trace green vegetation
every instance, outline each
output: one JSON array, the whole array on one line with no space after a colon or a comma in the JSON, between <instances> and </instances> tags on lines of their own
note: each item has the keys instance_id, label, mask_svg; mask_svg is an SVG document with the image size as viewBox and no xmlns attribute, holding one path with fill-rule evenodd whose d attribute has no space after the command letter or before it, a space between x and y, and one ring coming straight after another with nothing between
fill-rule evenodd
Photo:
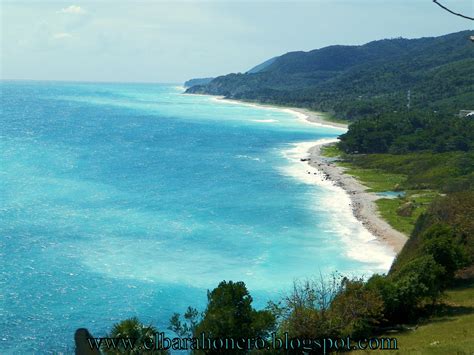
<instances>
[{"instance_id":1,"label":"green vegetation","mask_svg":"<svg viewBox=\"0 0 474 355\"><path fill-rule=\"evenodd\" d=\"M470 279L447 291L441 303L436 309L431 317L423 320L419 324L408 327L404 330L380 335L383 337L396 337L398 340L399 351L390 351L394 354L437 354L441 355L448 354L470 354L474 352L474 280ZM373 353L373 351L361 352L365 354ZM353 354L362 353L359 351Z\"/></svg>"},{"instance_id":2,"label":"green vegetation","mask_svg":"<svg viewBox=\"0 0 474 355\"><path fill-rule=\"evenodd\" d=\"M406 179L401 181L397 189L406 190L423 190L430 189L439 191L446 193L474 189L474 152L459 152L437 153L428 152L404 154L403 155L377 154L350 156L346 157L346 163L349 162L360 169L377 169L386 173L395 174L402 174L406 175Z\"/></svg>"},{"instance_id":3,"label":"green vegetation","mask_svg":"<svg viewBox=\"0 0 474 355\"><path fill-rule=\"evenodd\" d=\"M211 82L214 78L194 78L196 79L192 79L185 82L184 85L187 88L197 85L205 85Z\"/></svg>"},{"instance_id":4,"label":"green vegetation","mask_svg":"<svg viewBox=\"0 0 474 355\"><path fill-rule=\"evenodd\" d=\"M323 145L321 148L321 154L326 157L332 158L341 156L342 152L336 144L326 144L328 145Z\"/></svg>"},{"instance_id":5,"label":"green vegetation","mask_svg":"<svg viewBox=\"0 0 474 355\"><path fill-rule=\"evenodd\" d=\"M223 95L229 98L308 108L317 111L329 112L336 117L352 121L364 117L373 117L382 113L405 110L407 103L407 91L411 91L411 108L416 109L425 109L429 111L455 112L460 109L470 109L474 99L473 83L474 47L469 40L470 31L464 31L433 38L407 39L399 38L376 41L360 46L331 46L308 52L291 52L276 58L255 72L221 76L204 85L192 86L187 92L204 94Z\"/></svg>"},{"instance_id":6,"label":"green vegetation","mask_svg":"<svg viewBox=\"0 0 474 355\"><path fill-rule=\"evenodd\" d=\"M421 151L431 151L437 153L455 151L468 151L474 149L474 121L469 117L459 117L448 114L433 113L424 111L412 111L400 113L388 113L362 119L350 125L348 132L340 136L340 148L347 153L380 153L403 154Z\"/></svg>"},{"instance_id":7,"label":"green vegetation","mask_svg":"<svg viewBox=\"0 0 474 355\"><path fill-rule=\"evenodd\" d=\"M398 190L401 184L407 177L401 174L390 173L381 169L377 169L359 168L354 164L343 162L338 164L346 168L346 172L349 174L354 176L361 181L365 185L369 188L368 191L373 192L378 192Z\"/></svg>"},{"instance_id":8,"label":"green vegetation","mask_svg":"<svg viewBox=\"0 0 474 355\"><path fill-rule=\"evenodd\" d=\"M152 344L155 339L155 334L160 333L157 329L150 325L146 326L135 317L130 318L115 324L107 338L116 339L114 343L110 342L103 342L103 352L110 355L121 354L133 355L138 354L148 354L165 355L170 353L164 350L146 351L142 347L145 342ZM131 340L128 342L121 342L118 338Z\"/></svg>"},{"instance_id":9,"label":"green vegetation","mask_svg":"<svg viewBox=\"0 0 474 355\"><path fill-rule=\"evenodd\" d=\"M395 229L409 236L414 228L416 221L421 214L425 212L428 205L439 195L437 192L429 190L409 190L402 192L406 195L396 198L381 198L376 201L380 215ZM390 173L386 170L365 168L358 168L356 164L362 165L360 155L356 158L349 156L342 151L337 144L330 144L322 147L321 152L323 156L333 158L340 157L340 161L337 164L346 168L346 173L353 175L366 186L369 187L368 191L379 192L402 190L401 188L407 179L407 175ZM362 158L367 160L367 157Z\"/></svg>"},{"instance_id":10,"label":"green vegetation","mask_svg":"<svg viewBox=\"0 0 474 355\"><path fill-rule=\"evenodd\" d=\"M243 282L222 281L214 290L208 293L208 303L205 311L201 314L190 306L182 318L177 312L172 317L170 321L170 330L183 337L189 337L193 336L199 338L200 334L205 333L207 337L214 338L232 338L236 339L260 337L264 339L268 339L275 326L275 318L274 314L267 310L257 311L252 308L252 298ZM233 353L245 353L237 350ZM199 350L194 353L201 353Z\"/></svg>"},{"instance_id":11,"label":"green vegetation","mask_svg":"<svg viewBox=\"0 0 474 355\"><path fill-rule=\"evenodd\" d=\"M408 235L412 232L417 220L427 209L430 204L442 193L452 193L458 191L468 191L474 189L474 151L465 152L457 151L438 153L432 151L414 152L406 154L346 154L339 148L328 148L327 153L337 157L339 151L342 160L339 164L347 168L347 173L355 176L365 185L369 187L369 191L379 192L384 191L402 191L406 193L404 197L393 199L381 199L376 202L382 217L388 221L394 228ZM464 210L458 213L465 214Z\"/></svg>"},{"instance_id":12,"label":"green vegetation","mask_svg":"<svg viewBox=\"0 0 474 355\"><path fill-rule=\"evenodd\" d=\"M435 234L431 228L435 227L444 233L441 234L449 237L455 245L449 247L453 250L461 248L463 252L459 254L459 261L466 265L471 265L474 261L474 221L472 217L474 214L474 191L463 191L435 199L433 203L428 208L426 213L422 214L418 219L411 237L397 258L392 266L392 270L396 270L409 261L427 252L424 242L430 234Z\"/></svg>"},{"instance_id":13,"label":"green vegetation","mask_svg":"<svg viewBox=\"0 0 474 355\"><path fill-rule=\"evenodd\" d=\"M363 118L352 124L337 146L324 148L322 153L329 157L339 156L348 173L354 175L373 191L400 190L406 192L403 197L392 199L381 199L377 201L380 213L393 226L411 237L395 261L387 276L374 275L364 286L378 292L383 302L383 319L378 319L382 329L402 323L421 324L415 331L388 334L399 338L400 353L415 351L422 353L449 353L455 351L463 353L473 349L474 342L466 336L474 326L474 306L465 299L474 293L472 281L468 288L446 292L448 301L441 301L446 297L444 292L458 282L455 274L474 263L474 152L474 121L470 118L461 118L454 116L455 109L451 114L433 113L425 110L400 113L386 113L368 118ZM454 301L453 296L464 295L464 301Z\"/></svg>"},{"instance_id":14,"label":"green vegetation","mask_svg":"<svg viewBox=\"0 0 474 355\"><path fill-rule=\"evenodd\" d=\"M349 124L350 122L349 120L339 117L337 117L333 114L331 114L327 112L318 112L318 115L322 117L325 120L331 122L345 124Z\"/></svg>"},{"instance_id":15,"label":"green vegetation","mask_svg":"<svg viewBox=\"0 0 474 355\"><path fill-rule=\"evenodd\" d=\"M376 201L380 214L392 227L406 235L410 235L414 227L416 220L423 210L419 209L415 213L411 213L407 216L402 216L397 213L401 206L401 203L399 199L381 199Z\"/></svg>"},{"instance_id":16,"label":"green vegetation","mask_svg":"<svg viewBox=\"0 0 474 355\"><path fill-rule=\"evenodd\" d=\"M423 214L434 199L440 195L432 191L415 190L413 191L406 191L406 196L393 199L389 199L383 198L376 201L380 214L391 226L407 235L411 234L419 217Z\"/></svg>"},{"instance_id":17,"label":"green vegetation","mask_svg":"<svg viewBox=\"0 0 474 355\"><path fill-rule=\"evenodd\" d=\"M329 278L322 278L300 282L295 282L292 292L278 303L270 303L269 307L277 316L278 321L277 334L281 336L286 332L291 337L310 339L326 337L337 337L347 333L357 336L371 332L379 323L382 316L383 302L377 291L366 288L363 279L349 279L336 274Z\"/></svg>"}]
</instances>

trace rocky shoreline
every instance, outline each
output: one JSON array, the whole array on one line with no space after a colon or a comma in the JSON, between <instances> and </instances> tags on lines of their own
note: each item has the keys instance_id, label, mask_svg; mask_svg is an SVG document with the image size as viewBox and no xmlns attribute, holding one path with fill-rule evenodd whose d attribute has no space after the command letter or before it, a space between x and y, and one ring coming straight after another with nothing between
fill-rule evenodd
<instances>
[{"instance_id":1,"label":"rocky shoreline","mask_svg":"<svg viewBox=\"0 0 474 355\"><path fill-rule=\"evenodd\" d=\"M321 155L321 148L325 143L321 143L310 148L307 163L322 172L325 179L332 181L334 185L338 186L345 190L349 195L351 200L351 207L354 215L376 238L390 246L398 255L407 240L406 236L389 225L379 214L375 201L381 197L371 192L366 192L367 188L351 175L345 173L345 168L339 166Z\"/></svg>"}]
</instances>

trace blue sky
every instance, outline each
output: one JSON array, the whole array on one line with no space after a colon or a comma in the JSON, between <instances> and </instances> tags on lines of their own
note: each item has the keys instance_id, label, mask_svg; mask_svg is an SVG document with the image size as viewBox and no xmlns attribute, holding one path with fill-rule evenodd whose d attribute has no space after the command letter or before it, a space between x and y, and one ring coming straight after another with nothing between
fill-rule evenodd
<instances>
[{"instance_id":1,"label":"blue sky","mask_svg":"<svg viewBox=\"0 0 474 355\"><path fill-rule=\"evenodd\" d=\"M68 80L139 82L167 82L180 83L189 78L215 76L232 72L243 72L267 59L290 51L315 49L334 44L361 44L377 39L399 37L413 38L440 35L472 28L472 22L450 14L437 7L431 0L414 0L290 1L127 1L1 1L1 78L8 79ZM472 0L439 0L446 6L469 15L474 13Z\"/></svg>"}]
</instances>

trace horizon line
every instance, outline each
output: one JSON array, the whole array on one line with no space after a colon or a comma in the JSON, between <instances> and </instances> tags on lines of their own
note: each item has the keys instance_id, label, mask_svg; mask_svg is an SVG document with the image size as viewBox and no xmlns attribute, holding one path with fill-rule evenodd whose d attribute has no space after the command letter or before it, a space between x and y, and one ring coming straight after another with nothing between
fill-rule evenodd
<instances>
[{"instance_id":1,"label":"horizon line","mask_svg":"<svg viewBox=\"0 0 474 355\"><path fill-rule=\"evenodd\" d=\"M0 81L11 81L34 82L47 82L70 83L92 83L115 84L148 84L152 85L154 84L177 85L181 85L185 82L171 82L139 81L117 81L99 80L93 81L95 80L86 80L64 79L20 79L0 78Z\"/></svg>"}]
</instances>

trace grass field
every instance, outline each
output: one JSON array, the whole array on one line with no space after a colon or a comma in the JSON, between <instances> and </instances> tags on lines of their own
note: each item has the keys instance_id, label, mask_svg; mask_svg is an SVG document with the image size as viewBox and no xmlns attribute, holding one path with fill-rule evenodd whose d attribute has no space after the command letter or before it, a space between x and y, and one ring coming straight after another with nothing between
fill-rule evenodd
<instances>
[{"instance_id":1,"label":"grass field","mask_svg":"<svg viewBox=\"0 0 474 355\"><path fill-rule=\"evenodd\" d=\"M402 198L388 199L383 198L376 201L380 214L392 227L405 234L410 235L415 225L417 219L426 209L433 200L433 199L439 195L437 192L426 190L416 190L414 191L407 191L406 196ZM400 216L397 212L403 205L409 203L414 207L410 216Z\"/></svg>"},{"instance_id":2,"label":"grass field","mask_svg":"<svg viewBox=\"0 0 474 355\"><path fill-rule=\"evenodd\" d=\"M345 167L347 173L355 177L368 187L368 191L373 192L380 192L396 190L398 185L400 185L406 178L406 176L401 174L388 173L381 170L375 169L368 169L355 167L352 163L342 162L338 165Z\"/></svg>"},{"instance_id":3,"label":"grass field","mask_svg":"<svg viewBox=\"0 0 474 355\"><path fill-rule=\"evenodd\" d=\"M383 337L397 337L398 351L382 350L384 351L360 351L352 352L352 354L367 354L378 353L403 354L474 354L474 281L472 279L446 292L446 297L436 314L430 318L417 325L411 325L412 330L384 334Z\"/></svg>"},{"instance_id":4,"label":"grass field","mask_svg":"<svg viewBox=\"0 0 474 355\"><path fill-rule=\"evenodd\" d=\"M437 192L430 190L411 190L406 192L405 197L392 199L382 198L376 201L380 214L391 226L405 234L410 235L417 219L426 209L433 199L439 195ZM406 179L406 175L393 173L377 169L361 168L350 162L344 161L336 163L346 168L346 173L354 176L366 186L370 192L380 192L396 190ZM325 157L336 157L340 156L345 157L335 144L322 146L321 152ZM414 207L411 214L403 216L396 212L404 205L408 203Z\"/></svg>"},{"instance_id":5,"label":"grass field","mask_svg":"<svg viewBox=\"0 0 474 355\"><path fill-rule=\"evenodd\" d=\"M321 154L326 157L337 157L341 155L341 152L339 148L334 144L326 144L321 147Z\"/></svg>"},{"instance_id":6,"label":"grass field","mask_svg":"<svg viewBox=\"0 0 474 355\"><path fill-rule=\"evenodd\" d=\"M367 191L376 192L391 191L396 189L406 178L407 175L391 173L377 169L358 168L352 163L344 161L344 153L334 144L323 145L321 149L321 154L326 157L337 157L341 156L342 161L338 162L338 165L346 168L346 173L354 176L370 189Z\"/></svg>"}]
</instances>

